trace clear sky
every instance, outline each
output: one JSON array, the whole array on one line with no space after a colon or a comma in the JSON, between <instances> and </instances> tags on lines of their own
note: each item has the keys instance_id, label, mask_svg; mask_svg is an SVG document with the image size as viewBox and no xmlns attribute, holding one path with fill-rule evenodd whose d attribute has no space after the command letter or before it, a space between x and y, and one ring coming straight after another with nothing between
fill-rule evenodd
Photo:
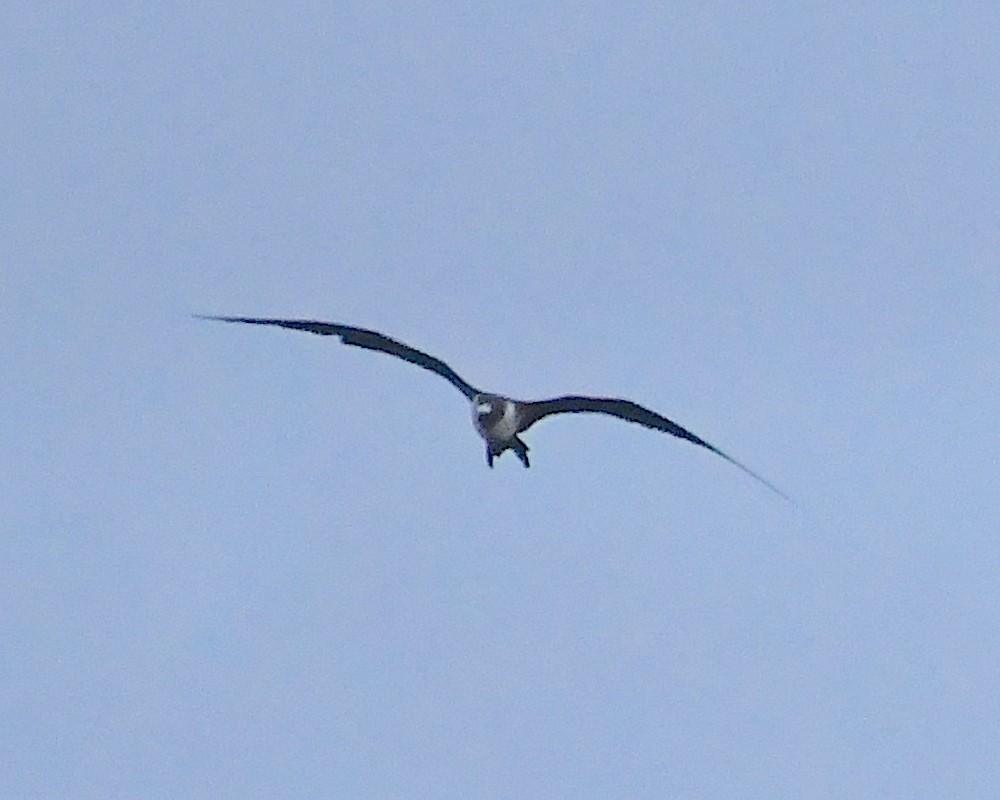
<instances>
[{"instance_id":1,"label":"clear sky","mask_svg":"<svg viewBox=\"0 0 1000 800\"><path fill-rule=\"evenodd\" d=\"M995 798L1000 795L1000 445L996 420L1000 381L1000 7L994 2L716 3L14 3L3 11L0 44L0 796L12 798ZM376 328L443 357L473 384L526 399L576 392L626 396L659 410L749 465L797 499L790 506L723 460L686 442L606 418L555 417L530 430L531 470L507 454L489 471L464 398L444 381L396 360L302 333L198 322L191 313L304 316Z\"/></svg>"}]
</instances>

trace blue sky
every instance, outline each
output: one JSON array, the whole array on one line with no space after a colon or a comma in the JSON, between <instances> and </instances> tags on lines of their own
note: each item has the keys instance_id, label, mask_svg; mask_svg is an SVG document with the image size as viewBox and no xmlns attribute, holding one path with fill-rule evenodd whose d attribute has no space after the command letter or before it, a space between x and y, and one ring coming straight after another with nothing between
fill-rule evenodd
<instances>
[{"instance_id":1,"label":"blue sky","mask_svg":"<svg viewBox=\"0 0 1000 800\"><path fill-rule=\"evenodd\" d=\"M984 3L344 4L44 3L7 9L0 32L0 255L0 438L7 467L0 472L0 791L7 797L694 798L996 797L1000 787L997 401L1000 281L1000 9ZM444 357L473 384L527 399L573 392L623 395L664 412L794 495L792 507L708 451L610 419L556 418L530 430L531 470L507 455L488 470L463 397L442 380L400 362L299 333L196 322L192 312L300 316L374 327Z\"/></svg>"}]
</instances>

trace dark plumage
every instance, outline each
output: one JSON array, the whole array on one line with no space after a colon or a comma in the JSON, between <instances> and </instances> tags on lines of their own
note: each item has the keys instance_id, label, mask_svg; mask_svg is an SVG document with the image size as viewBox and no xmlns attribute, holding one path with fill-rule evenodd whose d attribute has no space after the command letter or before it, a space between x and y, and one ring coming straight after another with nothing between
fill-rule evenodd
<instances>
[{"instance_id":1,"label":"dark plumage","mask_svg":"<svg viewBox=\"0 0 1000 800\"><path fill-rule=\"evenodd\" d=\"M437 373L445 378L470 399L478 392L454 372L449 366L440 360L375 331L359 328L318 321L277 319L224 316L195 315L195 318L236 323L277 326L326 336L337 335L346 344L372 350L384 352Z\"/></svg>"},{"instance_id":2,"label":"dark plumage","mask_svg":"<svg viewBox=\"0 0 1000 800\"><path fill-rule=\"evenodd\" d=\"M321 335L338 336L346 344L389 354L436 373L450 382L472 403L474 425L486 443L487 462L492 468L494 459L509 449L514 451L525 467L529 467L528 446L517 436L546 416L562 413L598 413L612 416L685 439L714 453L742 470L785 499L790 499L775 486L724 452L667 418L630 400L569 395L541 401L518 401L499 395L483 392L467 382L443 361L376 331L320 321L276 319L234 316L213 316L195 315L201 319L216 320L225 322L277 326Z\"/></svg>"}]
</instances>

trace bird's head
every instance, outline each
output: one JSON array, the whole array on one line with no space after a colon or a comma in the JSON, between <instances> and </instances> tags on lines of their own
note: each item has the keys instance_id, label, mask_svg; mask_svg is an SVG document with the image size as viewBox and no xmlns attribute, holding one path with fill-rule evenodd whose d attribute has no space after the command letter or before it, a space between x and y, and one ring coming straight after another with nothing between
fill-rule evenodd
<instances>
[{"instance_id":1,"label":"bird's head","mask_svg":"<svg viewBox=\"0 0 1000 800\"><path fill-rule=\"evenodd\" d=\"M474 412L478 417L483 418L490 416L494 408L494 403L493 399L486 395L476 395L473 400Z\"/></svg>"}]
</instances>

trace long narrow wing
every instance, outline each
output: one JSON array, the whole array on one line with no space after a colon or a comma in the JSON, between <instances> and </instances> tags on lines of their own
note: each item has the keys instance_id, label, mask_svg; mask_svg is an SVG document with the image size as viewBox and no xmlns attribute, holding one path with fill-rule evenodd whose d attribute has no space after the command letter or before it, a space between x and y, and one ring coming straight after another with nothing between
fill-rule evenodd
<instances>
[{"instance_id":1,"label":"long narrow wing","mask_svg":"<svg viewBox=\"0 0 1000 800\"><path fill-rule=\"evenodd\" d=\"M197 318L235 323L276 326L328 336L339 336L342 342L346 344L389 354L436 373L444 378L471 400L479 391L463 379L443 361L375 331L320 321L221 316L193 315Z\"/></svg>"},{"instance_id":2,"label":"long narrow wing","mask_svg":"<svg viewBox=\"0 0 1000 800\"><path fill-rule=\"evenodd\" d=\"M728 461L745 472L782 497L790 501L789 497L771 483L719 449L672 421L634 402L622 399L575 396L566 396L548 400L525 403L522 425L518 432L526 429L536 422L550 415L561 413L598 413L610 415L685 439L707 449Z\"/></svg>"}]
</instances>

